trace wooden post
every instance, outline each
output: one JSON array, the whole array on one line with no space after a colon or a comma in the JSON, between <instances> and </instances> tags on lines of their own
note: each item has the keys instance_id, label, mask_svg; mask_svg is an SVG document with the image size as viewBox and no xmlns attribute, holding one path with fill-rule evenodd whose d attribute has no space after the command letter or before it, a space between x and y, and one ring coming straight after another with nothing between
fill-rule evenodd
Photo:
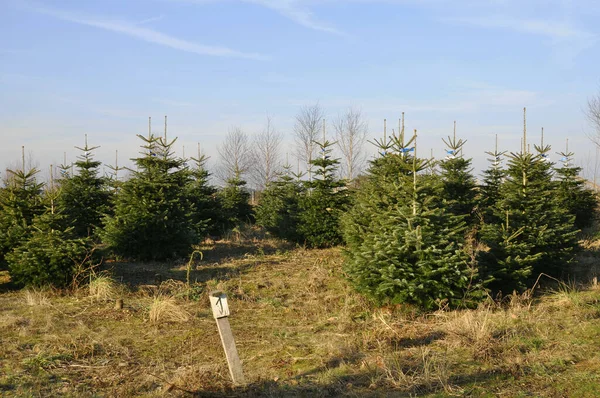
<instances>
[{"instance_id":1,"label":"wooden post","mask_svg":"<svg viewBox=\"0 0 600 398\"><path fill-rule=\"evenodd\" d=\"M228 319L230 313L229 310L226 295L220 291L212 291L209 296L212 310L218 329L228 364L230 374L235 385L243 385L245 382L241 362L238 355L234 339Z\"/></svg>"}]
</instances>

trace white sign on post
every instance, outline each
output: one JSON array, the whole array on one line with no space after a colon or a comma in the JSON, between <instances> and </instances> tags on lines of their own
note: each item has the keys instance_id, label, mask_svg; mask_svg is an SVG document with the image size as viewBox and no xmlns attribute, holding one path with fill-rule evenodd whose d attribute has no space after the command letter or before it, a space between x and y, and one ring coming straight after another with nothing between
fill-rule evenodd
<instances>
[{"instance_id":1,"label":"white sign on post","mask_svg":"<svg viewBox=\"0 0 600 398\"><path fill-rule=\"evenodd\" d=\"M230 313L227 301L227 296L223 293L218 291L211 293L210 297L210 301L214 318L217 319L229 316Z\"/></svg>"},{"instance_id":2,"label":"white sign on post","mask_svg":"<svg viewBox=\"0 0 600 398\"><path fill-rule=\"evenodd\" d=\"M245 381L240 360L237 351L235 343L228 319L230 313L227 301L227 296L223 292L217 291L209 293L209 297L214 318L215 318L227 360L230 373L234 384L241 385L245 384Z\"/></svg>"}]
</instances>

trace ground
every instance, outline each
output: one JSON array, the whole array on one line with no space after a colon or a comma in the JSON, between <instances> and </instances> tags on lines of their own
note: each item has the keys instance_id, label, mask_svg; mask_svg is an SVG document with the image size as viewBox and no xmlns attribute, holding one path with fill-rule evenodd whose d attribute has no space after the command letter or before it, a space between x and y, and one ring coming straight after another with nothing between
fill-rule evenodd
<instances>
[{"instance_id":1,"label":"ground","mask_svg":"<svg viewBox=\"0 0 600 398\"><path fill-rule=\"evenodd\" d=\"M6 271L0 274L0 396L8 396L147 397L168 396L298 396L315 397L338 396L382 397L399 396L600 396L600 289L588 283L597 258L595 245L589 243L583 256L585 268L580 281L555 286L553 292L507 296L501 304L490 300L474 310L421 312L401 305L379 308L354 292L342 273L342 249L308 250L268 241L215 242L200 247L204 258L192 261L188 278L188 263L106 263L110 278L101 275L75 291L17 290L11 285ZM229 294L230 321L248 385L239 387L232 386L215 322L209 307L208 292L218 289ZM115 309L116 299L123 299L124 309Z\"/></svg>"}]
</instances>

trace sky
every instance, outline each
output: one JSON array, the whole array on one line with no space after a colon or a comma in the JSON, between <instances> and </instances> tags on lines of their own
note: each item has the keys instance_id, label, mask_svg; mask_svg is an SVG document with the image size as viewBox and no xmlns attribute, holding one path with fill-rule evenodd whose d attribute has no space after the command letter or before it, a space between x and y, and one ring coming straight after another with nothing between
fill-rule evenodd
<instances>
[{"instance_id":1,"label":"sky","mask_svg":"<svg viewBox=\"0 0 600 398\"><path fill-rule=\"evenodd\" d=\"M168 136L178 138L175 148L179 154L195 154L198 142L214 168L218 161L217 148L230 127L238 126L251 136L264 128L268 117L285 138L283 152L293 153L293 119L302 107L320 103L327 116L329 138L334 139L331 123L350 107L361 109L369 127L369 139L382 137L384 117L390 131L405 111L406 128L419 134L419 149L440 158L445 155L442 139L451 134L456 120L458 137L466 139L465 156L472 157L476 175L487 165L485 151L493 150L496 133L501 150L518 151L523 130L523 107L527 108L528 142L539 143L541 127L554 152L564 150L567 137L579 163L589 167L596 152L586 135L594 132L583 114L588 98L600 94L599 2L595 0L79 0L0 0L0 167L14 167L19 161L23 144L28 157L44 171L51 165L74 161L87 133L90 145L99 145L95 157L107 164L115 164L115 151L119 151L119 165L130 165L142 142L135 135L148 133L148 116L153 118L152 132L163 133L164 115L168 115Z\"/></svg>"}]
</instances>

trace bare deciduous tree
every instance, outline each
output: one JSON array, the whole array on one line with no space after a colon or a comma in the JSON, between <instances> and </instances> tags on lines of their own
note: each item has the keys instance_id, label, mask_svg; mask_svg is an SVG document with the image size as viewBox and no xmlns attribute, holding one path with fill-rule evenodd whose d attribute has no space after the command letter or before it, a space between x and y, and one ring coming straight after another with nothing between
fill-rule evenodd
<instances>
[{"instance_id":1,"label":"bare deciduous tree","mask_svg":"<svg viewBox=\"0 0 600 398\"><path fill-rule=\"evenodd\" d=\"M270 118L271 117L267 117L267 122L265 128L255 136L254 145L252 152L253 156L253 169L251 174L253 181L259 190L264 189L268 183L274 181L281 167L280 154L280 148L282 140L282 136L280 132L276 130Z\"/></svg>"},{"instance_id":2,"label":"bare deciduous tree","mask_svg":"<svg viewBox=\"0 0 600 398\"><path fill-rule=\"evenodd\" d=\"M311 171L312 167L310 163L314 158L317 147L315 141L318 140L321 129L322 121L324 118L324 111L318 103L312 106L307 106L303 107L295 118L294 131L297 155L300 160L306 163L306 168L309 174L309 180L311 177Z\"/></svg>"},{"instance_id":3,"label":"bare deciduous tree","mask_svg":"<svg viewBox=\"0 0 600 398\"><path fill-rule=\"evenodd\" d=\"M594 133L590 135L590 139L598 146L600 147L600 93L595 96L589 99L588 100L587 108L585 110L586 115L590 123L594 129Z\"/></svg>"},{"instance_id":4,"label":"bare deciduous tree","mask_svg":"<svg viewBox=\"0 0 600 398\"><path fill-rule=\"evenodd\" d=\"M248 137L246 133L242 131L240 127L231 127L228 131L223 143L217 149L220 156L220 166L217 172L218 177L224 181L234 178L242 179L252 168L252 155Z\"/></svg>"},{"instance_id":5,"label":"bare deciduous tree","mask_svg":"<svg viewBox=\"0 0 600 398\"><path fill-rule=\"evenodd\" d=\"M368 130L367 122L363 118L362 113L360 109L349 108L345 114L338 117L334 122L334 126L336 137L336 142L341 152L343 157L341 170L345 178L351 181L357 176L364 164L365 156L363 149Z\"/></svg>"}]
</instances>

